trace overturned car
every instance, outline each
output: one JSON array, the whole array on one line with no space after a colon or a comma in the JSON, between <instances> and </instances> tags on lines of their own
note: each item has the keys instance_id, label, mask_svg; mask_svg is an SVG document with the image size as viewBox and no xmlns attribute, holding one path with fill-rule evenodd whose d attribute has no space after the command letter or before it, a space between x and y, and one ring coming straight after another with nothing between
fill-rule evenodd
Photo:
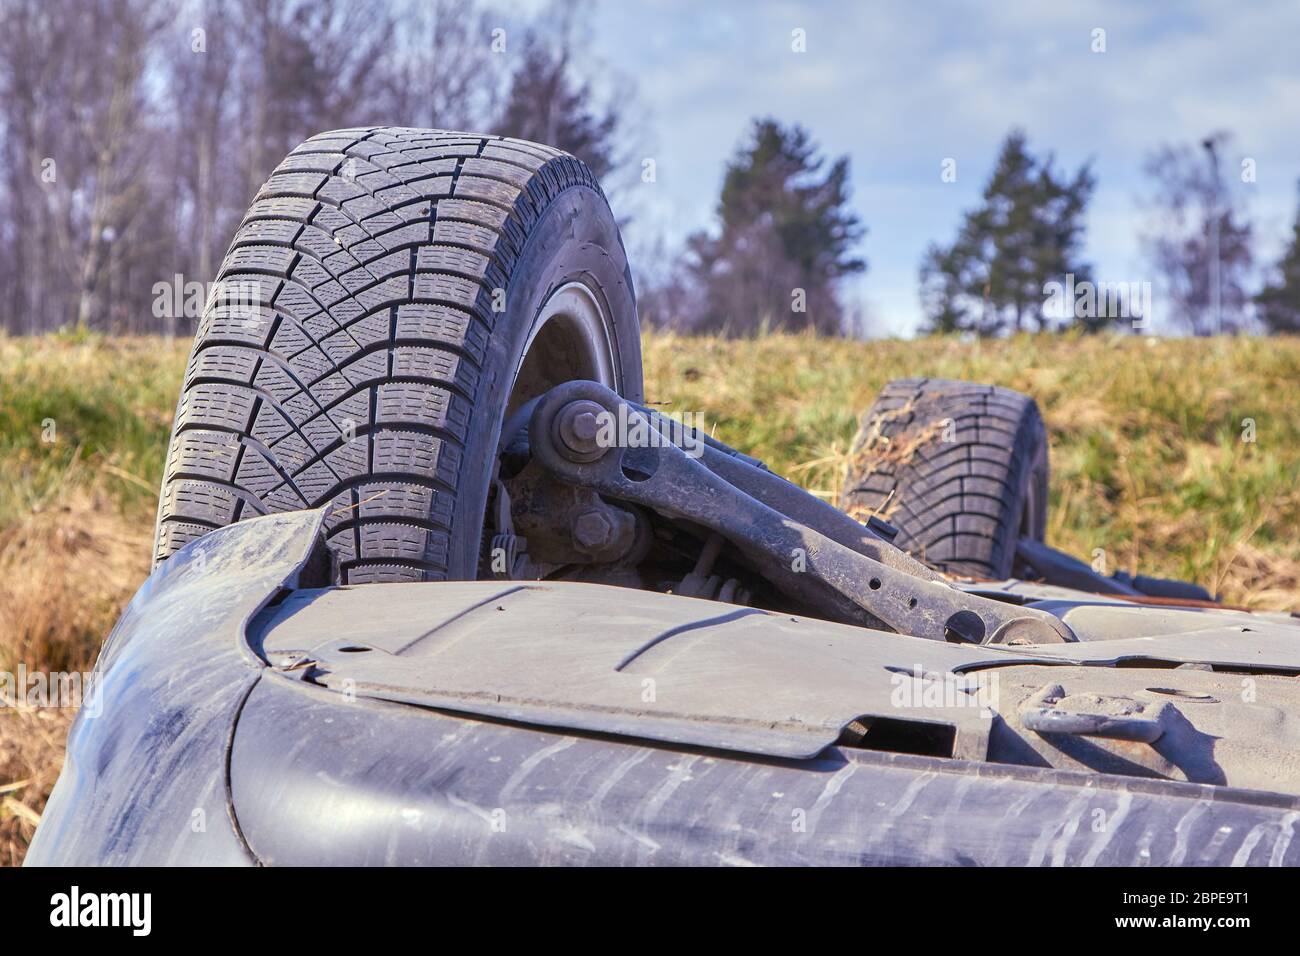
<instances>
[{"instance_id":1,"label":"overturned car","mask_svg":"<svg viewBox=\"0 0 1300 956\"><path fill-rule=\"evenodd\" d=\"M1102 573L1045 545L1047 444L1035 403L1003 388L919 379L892 382L866 416L839 511L751 458L643 404L636 312L619 232L596 182L578 160L544 146L466 133L378 128L326 132L293 151L257 196L229 251L187 367L160 502L155 569L103 647L94 702L73 725L66 763L26 860L31 864L1293 864L1300 860L1300 620L1224 607L1190 584Z\"/></svg>"}]
</instances>

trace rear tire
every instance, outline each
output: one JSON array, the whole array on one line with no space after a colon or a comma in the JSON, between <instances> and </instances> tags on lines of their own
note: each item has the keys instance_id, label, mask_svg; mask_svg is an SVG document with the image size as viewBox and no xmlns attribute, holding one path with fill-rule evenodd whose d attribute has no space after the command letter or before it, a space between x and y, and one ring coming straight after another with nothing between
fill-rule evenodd
<instances>
[{"instance_id":1,"label":"rear tire","mask_svg":"<svg viewBox=\"0 0 1300 956\"><path fill-rule=\"evenodd\" d=\"M887 383L865 417L854 443L841 501L843 509L862 522L875 513L900 528L895 544L936 569L955 574L992 579L1012 577L1017 540L1023 535L1042 542L1045 534L1049 475L1046 431L1036 403L1026 395L999 387L947 380L909 379Z\"/></svg>"},{"instance_id":2,"label":"rear tire","mask_svg":"<svg viewBox=\"0 0 1300 956\"><path fill-rule=\"evenodd\" d=\"M549 147L504 138L440 131L381 128L323 132L294 149L258 193L227 254L198 330L179 401L160 500L154 563L206 532L258 514L335 505L325 529L342 583L474 578L499 432L507 412L552 386L574 378L592 378L639 402L642 388L639 330L628 264L615 221L592 173L576 158Z\"/></svg>"}]
</instances>

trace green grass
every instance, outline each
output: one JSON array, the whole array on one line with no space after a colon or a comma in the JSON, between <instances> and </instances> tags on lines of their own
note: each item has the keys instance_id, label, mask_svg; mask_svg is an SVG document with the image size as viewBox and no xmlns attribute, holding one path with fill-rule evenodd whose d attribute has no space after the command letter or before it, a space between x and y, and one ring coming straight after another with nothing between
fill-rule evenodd
<instances>
[{"instance_id":1,"label":"green grass","mask_svg":"<svg viewBox=\"0 0 1300 956\"><path fill-rule=\"evenodd\" d=\"M152 513L188 345L152 340L115 341L91 336L52 336L34 339L0 339L0 530L50 499L69 482L100 477L118 507L132 515Z\"/></svg>"},{"instance_id":2,"label":"green grass","mask_svg":"<svg viewBox=\"0 0 1300 956\"><path fill-rule=\"evenodd\" d=\"M651 334L644 341L648 398L671 411L701 413L718 437L828 498L835 498L860 415L888 379L917 375L983 381L1022 390L1038 399L1050 431L1053 474L1049 541L1086 558L1103 548L1111 568L1189 578L1220 592L1228 600L1266 609L1300 606L1300 340L1153 341L1129 338L1027 337L973 344L950 338L915 341L849 342L790 335L740 342ZM85 669L121 608L147 573L158 485L188 344L146 340L113 341L82 334L25 340L0 338L0 668ZM69 713L40 714L0 707L0 784L22 782L7 798L23 802L22 813L0 805L0 865L19 863L59 766ZM1255 442L1242 441L1245 418L1254 420Z\"/></svg>"},{"instance_id":3,"label":"green grass","mask_svg":"<svg viewBox=\"0 0 1300 956\"><path fill-rule=\"evenodd\" d=\"M988 343L941 338L912 341L853 342L787 335L740 341L657 334L644 338L647 397L671 410L702 413L718 437L833 500L860 415L887 379L912 375L980 380L1026 391L1040 401L1050 430L1053 473L1049 541L1084 556L1104 548L1112 568L1191 578L1247 604L1281 606L1295 601L1300 547L1300 339L1147 340L1129 337L1024 337ZM0 541L8 530L82 489L95 489L95 508L146 534L151 526L173 410L188 344L151 339L112 340L83 335L0 340ZM1254 420L1255 442L1243 441L1243 418Z\"/></svg>"}]
</instances>

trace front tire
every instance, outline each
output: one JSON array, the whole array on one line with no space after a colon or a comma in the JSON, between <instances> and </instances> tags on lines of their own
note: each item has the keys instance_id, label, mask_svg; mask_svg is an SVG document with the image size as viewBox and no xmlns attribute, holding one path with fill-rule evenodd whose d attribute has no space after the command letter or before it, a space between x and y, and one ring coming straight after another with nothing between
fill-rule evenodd
<instances>
[{"instance_id":1,"label":"front tire","mask_svg":"<svg viewBox=\"0 0 1300 956\"><path fill-rule=\"evenodd\" d=\"M510 411L556 384L579 377L600 381L632 400L642 399L640 339L633 288L617 225L590 170L576 158L549 147L498 137L440 131L383 128L334 131L313 137L291 152L258 193L224 260L195 339L177 411L159 505L155 564L209 530L264 513L334 505L325 527L340 583L475 578L484 514L502 421Z\"/></svg>"}]
</instances>

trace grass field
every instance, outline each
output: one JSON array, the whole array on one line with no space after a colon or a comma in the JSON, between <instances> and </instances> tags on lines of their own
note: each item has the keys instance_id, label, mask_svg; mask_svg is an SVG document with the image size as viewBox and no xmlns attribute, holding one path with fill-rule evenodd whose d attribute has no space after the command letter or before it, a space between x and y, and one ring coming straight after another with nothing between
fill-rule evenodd
<instances>
[{"instance_id":1,"label":"grass field","mask_svg":"<svg viewBox=\"0 0 1300 956\"><path fill-rule=\"evenodd\" d=\"M1040 401L1050 433L1053 466L1049 542L1089 559L1102 548L1112 569L1197 580L1229 601L1274 610L1300 605L1300 339L1145 340L1137 338L1026 337L978 344L949 339L857 343L789 335L736 342L653 334L646 336L647 398L666 410L700 413L719 437L822 495L835 497L858 418L885 380L913 375L978 380L1026 391ZM156 492L188 343L58 336L32 340L0 339L0 671L87 669L122 606L147 574ZM0 865L19 863L59 767L70 712L0 706Z\"/></svg>"}]
</instances>

